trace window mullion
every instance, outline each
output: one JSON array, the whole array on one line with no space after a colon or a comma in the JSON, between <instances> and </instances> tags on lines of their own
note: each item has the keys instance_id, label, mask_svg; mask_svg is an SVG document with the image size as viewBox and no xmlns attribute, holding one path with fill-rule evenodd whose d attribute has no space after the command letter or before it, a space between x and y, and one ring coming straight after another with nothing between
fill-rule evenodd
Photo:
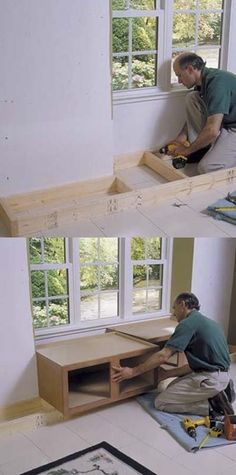
<instances>
[{"instance_id":1,"label":"window mullion","mask_svg":"<svg viewBox=\"0 0 236 475\"><path fill-rule=\"evenodd\" d=\"M129 22L128 39L128 54L128 85L129 89L133 88L132 87L132 18L129 18Z\"/></svg>"},{"instance_id":2,"label":"window mullion","mask_svg":"<svg viewBox=\"0 0 236 475\"><path fill-rule=\"evenodd\" d=\"M70 260L72 264L71 279L70 284L70 297L72 296L72 299L70 298L70 304L72 315L72 319L71 324L78 324L80 321L80 276L79 253L79 238L71 238L70 241Z\"/></svg>"},{"instance_id":3,"label":"window mullion","mask_svg":"<svg viewBox=\"0 0 236 475\"><path fill-rule=\"evenodd\" d=\"M132 263L130 257L131 247L131 243L130 238L120 238L120 294L119 298L120 306L120 319L123 320L130 316L132 313L132 296L133 292L132 279Z\"/></svg>"},{"instance_id":4,"label":"window mullion","mask_svg":"<svg viewBox=\"0 0 236 475\"><path fill-rule=\"evenodd\" d=\"M46 309L47 325L49 328L50 324L49 317L49 313L48 296L48 274L46 270L44 271L45 279L45 299Z\"/></svg>"}]
</instances>

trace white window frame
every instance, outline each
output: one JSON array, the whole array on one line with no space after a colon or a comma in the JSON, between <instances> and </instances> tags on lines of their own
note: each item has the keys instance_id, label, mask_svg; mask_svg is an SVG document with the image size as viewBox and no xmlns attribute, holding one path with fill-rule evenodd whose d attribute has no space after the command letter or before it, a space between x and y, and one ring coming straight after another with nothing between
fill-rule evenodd
<instances>
[{"instance_id":1,"label":"white window frame","mask_svg":"<svg viewBox=\"0 0 236 475\"><path fill-rule=\"evenodd\" d=\"M112 11L112 19L127 18L129 21L128 31L129 39L128 41L129 45L129 49L127 53L123 52L115 53L112 54L113 58L126 57L128 58L128 81L129 87L122 92L126 91L131 92L139 90L139 88L133 89L131 86L132 82L132 57L144 55L156 55L156 70L159 70L159 66L163 61L161 54L163 50L159 51L159 46L160 42L163 37L163 12L161 8L157 8L153 10L143 10L133 9ZM157 41L158 49L153 50L131 51L130 47L132 43L132 32L130 20L133 18L143 18L141 17L147 18L146 17L158 19L158 34ZM140 88L141 89L153 89L149 87L147 88ZM121 91L114 91L114 95L115 93ZM156 88L157 86L153 86Z\"/></svg>"},{"instance_id":2,"label":"white window frame","mask_svg":"<svg viewBox=\"0 0 236 475\"><path fill-rule=\"evenodd\" d=\"M163 282L162 305L161 310L150 313L136 314L132 314L133 273L133 264L131 260L131 238L119 238L119 286L118 290L119 300L118 306L119 312L119 316L115 318L107 318L85 321L80 320L80 290L79 267L79 238L65 238L68 260L63 266L67 266L68 270L69 303L70 313L70 323L67 325L55 326L48 328L34 329L36 342L42 342L48 339L53 339L61 337L68 337L85 333L91 334L103 331L109 326L118 325L127 322L143 321L169 315L170 311L170 296L173 242L172 238L162 238L162 254L161 259L157 262L163 264ZM30 264L30 270L38 270L39 264ZM57 265L62 269L62 264ZM51 263L49 265L51 270Z\"/></svg>"},{"instance_id":3,"label":"white window frame","mask_svg":"<svg viewBox=\"0 0 236 475\"><path fill-rule=\"evenodd\" d=\"M159 34L158 41L158 59L157 63L158 79L156 87L145 87L133 89L119 90L113 90L113 105L126 104L136 102L142 102L157 99L162 99L171 95L186 94L186 89L181 85L175 83L171 85L171 76L172 50L173 52L172 43L173 13L173 0L159 0L160 7L157 8L159 21L158 30ZM227 69L229 38L229 29L231 12L232 0L224 0L223 11L222 38L221 45L218 46L221 51L219 68ZM196 9L192 10L186 10L186 12L198 12L202 10ZM213 9L204 10L204 13L217 11ZM112 19L114 16L112 10L112 6L111 5ZM135 10L131 10L132 15ZM202 48L207 49L207 47L202 46ZM196 49L200 50L201 46ZM181 13L185 12L181 9Z\"/></svg>"},{"instance_id":4,"label":"white window frame","mask_svg":"<svg viewBox=\"0 0 236 475\"><path fill-rule=\"evenodd\" d=\"M70 326L74 315L73 308L73 295L71 291L73 279L72 265L69 259L69 245L68 238L65 238L65 246L64 250L65 254L65 262L57 263L51 263L45 262L30 264L30 271L29 269L30 277L30 289L31 287L31 272L36 271L45 272L45 297L33 298L31 295L31 303L45 301L46 308L48 313L48 308L49 302L62 298L64 299L68 298L68 315L69 323L64 325L63 324L63 328ZM67 275L68 281L67 283L68 293L63 295L49 296L48 293L47 276L47 272L52 270L67 270ZM35 327L35 332L47 331L51 330L51 327L44 327L41 329L36 329ZM44 258L44 241L41 237L41 243L42 255ZM60 328L62 327L60 324Z\"/></svg>"}]
</instances>

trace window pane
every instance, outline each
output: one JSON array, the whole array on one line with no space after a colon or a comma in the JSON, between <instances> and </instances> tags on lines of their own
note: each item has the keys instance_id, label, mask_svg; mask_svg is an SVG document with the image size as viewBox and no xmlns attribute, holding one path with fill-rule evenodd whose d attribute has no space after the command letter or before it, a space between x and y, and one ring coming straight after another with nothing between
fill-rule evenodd
<instances>
[{"instance_id":1,"label":"window pane","mask_svg":"<svg viewBox=\"0 0 236 475\"><path fill-rule=\"evenodd\" d=\"M151 87L155 86L156 82L155 63L156 65L156 55L141 55L137 56L134 56L132 60L132 88Z\"/></svg>"},{"instance_id":2,"label":"window pane","mask_svg":"<svg viewBox=\"0 0 236 475\"><path fill-rule=\"evenodd\" d=\"M31 273L31 277L32 297L34 298L45 297L45 272L43 271L32 271Z\"/></svg>"},{"instance_id":3,"label":"window pane","mask_svg":"<svg viewBox=\"0 0 236 475\"><path fill-rule=\"evenodd\" d=\"M156 4L157 2L153 0L130 0L130 7L133 9L138 9L143 10L141 9L148 10L152 10L156 8Z\"/></svg>"},{"instance_id":4,"label":"window pane","mask_svg":"<svg viewBox=\"0 0 236 475\"><path fill-rule=\"evenodd\" d=\"M147 238L147 256L145 256L149 259L160 259L161 257L161 238Z\"/></svg>"},{"instance_id":5,"label":"window pane","mask_svg":"<svg viewBox=\"0 0 236 475\"><path fill-rule=\"evenodd\" d=\"M140 313L144 313L146 310L146 290L137 290L133 292L133 314Z\"/></svg>"},{"instance_id":6,"label":"window pane","mask_svg":"<svg viewBox=\"0 0 236 475\"><path fill-rule=\"evenodd\" d=\"M83 292L83 290L92 291L97 289L98 287L97 268L94 266L82 266L80 272L80 288Z\"/></svg>"},{"instance_id":7,"label":"window pane","mask_svg":"<svg viewBox=\"0 0 236 475\"><path fill-rule=\"evenodd\" d=\"M98 260L98 238L80 238L79 242L79 246L80 262L82 263L86 263L93 262Z\"/></svg>"},{"instance_id":8,"label":"window pane","mask_svg":"<svg viewBox=\"0 0 236 475\"><path fill-rule=\"evenodd\" d=\"M100 238L99 243L100 241L99 256L99 260L102 261L106 261L113 262L118 260L118 238Z\"/></svg>"},{"instance_id":9,"label":"window pane","mask_svg":"<svg viewBox=\"0 0 236 475\"><path fill-rule=\"evenodd\" d=\"M174 0L173 5L173 9L176 10L181 10L181 9L185 10L192 9L196 8L196 0Z\"/></svg>"},{"instance_id":10,"label":"window pane","mask_svg":"<svg viewBox=\"0 0 236 475\"><path fill-rule=\"evenodd\" d=\"M199 45L209 45L213 44L215 45L219 45L221 41L221 14L202 14L201 16L200 14L199 24L198 41Z\"/></svg>"},{"instance_id":11,"label":"window pane","mask_svg":"<svg viewBox=\"0 0 236 475\"><path fill-rule=\"evenodd\" d=\"M148 284L149 287L162 285L162 265L152 265L148 266L148 271L149 275Z\"/></svg>"},{"instance_id":12,"label":"window pane","mask_svg":"<svg viewBox=\"0 0 236 475\"><path fill-rule=\"evenodd\" d=\"M140 260L145 258L145 239L140 237L136 237L131 239L131 259L134 260Z\"/></svg>"},{"instance_id":13,"label":"window pane","mask_svg":"<svg viewBox=\"0 0 236 475\"><path fill-rule=\"evenodd\" d=\"M153 289L148 291L148 303L147 308L148 312L150 312L157 311L161 309L162 301L162 293L161 289Z\"/></svg>"},{"instance_id":14,"label":"window pane","mask_svg":"<svg viewBox=\"0 0 236 475\"><path fill-rule=\"evenodd\" d=\"M196 14L175 14L173 17L173 47L178 48L183 48L190 47L195 44L195 38L196 18Z\"/></svg>"},{"instance_id":15,"label":"window pane","mask_svg":"<svg viewBox=\"0 0 236 475\"><path fill-rule=\"evenodd\" d=\"M93 320L98 318L98 295L88 295L90 296L85 296L81 297L81 302L80 306L81 314L81 320Z\"/></svg>"},{"instance_id":16,"label":"window pane","mask_svg":"<svg viewBox=\"0 0 236 475\"><path fill-rule=\"evenodd\" d=\"M65 261L65 253L64 238L44 238L44 261L48 263L64 263Z\"/></svg>"},{"instance_id":17,"label":"window pane","mask_svg":"<svg viewBox=\"0 0 236 475\"><path fill-rule=\"evenodd\" d=\"M41 247L42 242L40 238L30 238L29 241L29 251L30 263L33 264L39 263L42 262L42 245Z\"/></svg>"},{"instance_id":18,"label":"window pane","mask_svg":"<svg viewBox=\"0 0 236 475\"><path fill-rule=\"evenodd\" d=\"M68 281L67 270L63 269L58 269L60 270L51 270L47 272L48 284L48 295L51 296L63 295L68 294Z\"/></svg>"},{"instance_id":19,"label":"window pane","mask_svg":"<svg viewBox=\"0 0 236 475\"><path fill-rule=\"evenodd\" d=\"M222 9L223 7L223 1L221 0L199 0L199 9Z\"/></svg>"},{"instance_id":20,"label":"window pane","mask_svg":"<svg viewBox=\"0 0 236 475\"><path fill-rule=\"evenodd\" d=\"M105 290L116 289L118 288L118 269L116 265L111 265L107 266L104 266L100 268L100 284L101 290Z\"/></svg>"},{"instance_id":21,"label":"window pane","mask_svg":"<svg viewBox=\"0 0 236 475\"><path fill-rule=\"evenodd\" d=\"M33 302L32 306L33 318L33 322L34 328L40 328L47 327L47 320L46 307L45 302Z\"/></svg>"},{"instance_id":22,"label":"window pane","mask_svg":"<svg viewBox=\"0 0 236 475\"><path fill-rule=\"evenodd\" d=\"M69 304L68 299L56 299L50 301L48 306L49 316L49 325L52 326L64 325L69 323Z\"/></svg>"},{"instance_id":23,"label":"window pane","mask_svg":"<svg viewBox=\"0 0 236 475\"><path fill-rule=\"evenodd\" d=\"M125 9L126 5L126 1L128 0L112 0L112 9L115 10L121 10Z\"/></svg>"},{"instance_id":24,"label":"window pane","mask_svg":"<svg viewBox=\"0 0 236 475\"><path fill-rule=\"evenodd\" d=\"M127 57L123 57L121 58L115 58L113 61L113 90L118 90L127 89L128 87L128 59Z\"/></svg>"},{"instance_id":25,"label":"window pane","mask_svg":"<svg viewBox=\"0 0 236 475\"><path fill-rule=\"evenodd\" d=\"M113 34L113 53L126 52L128 51L129 47L128 48L129 42L129 20L126 18L114 18L112 22Z\"/></svg>"},{"instance_id":26,"label":"window pane","mask_svg":"<svg viewBox=\"0 0 236 475\"><path fill-rule=\"evenodd\" d=\"M111 292L107 293L102 293L100 297L100 314L101 318L108 318L117 317L118 311L118 296L117 292Z\"/></svg>"},{"instance_id":27,"label":"window pane","mask_svg":"<svg viewBox=\"0 0 236 475\"><path fill-rule=\"evenodd\" d=\"M209 49L204 49L196 50L196 53L202 57L206 62L206 66L209 67L218 68L219 66L220 52L219 48L213 48Z\"/></svg>"},{"instance_id":28,"label":"window pane","mask_svg":"<svg viewBox=\"0 0 236 475\"><path fill-rule=\"evenodd\" d=\"M156 50L157 44L157 18L141 17L139 18L132 18L132 51Z\"/></svg>"},{"instance_id":29,"label":"window pane","mask_svg":"<svg viewBox=\"0 0 236 475\"><path fill-rule=\"evenodd\" d=\"M133 268L133 287L138 288L146 287L147 283L147 266L145 265L134 265Z\"/></svg>"}]
</instances>

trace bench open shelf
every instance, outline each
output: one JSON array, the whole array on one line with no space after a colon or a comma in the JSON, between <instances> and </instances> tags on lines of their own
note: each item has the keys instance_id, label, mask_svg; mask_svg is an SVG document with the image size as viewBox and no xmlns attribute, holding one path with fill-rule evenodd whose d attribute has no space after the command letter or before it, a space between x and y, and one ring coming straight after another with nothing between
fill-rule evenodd
<instances>
[{"instance_id":1,"label":"bench open shelf","mask_svg":"<svg viewBox=\"0 0 236 475\"><path fill-rule=\"evenodd\" d=\"M121 385L112 380L112 366L129 362L138 363L143 356L159 350L157 346L141 340L114 332L99 335L64 341L40 346L36 352L38 369L39 391L40 396L68 417L85 412L94 408L138 394L154 387L156 383L153 371L150 375L140 378L128 385Z\"/></svg>"}]
</instances>

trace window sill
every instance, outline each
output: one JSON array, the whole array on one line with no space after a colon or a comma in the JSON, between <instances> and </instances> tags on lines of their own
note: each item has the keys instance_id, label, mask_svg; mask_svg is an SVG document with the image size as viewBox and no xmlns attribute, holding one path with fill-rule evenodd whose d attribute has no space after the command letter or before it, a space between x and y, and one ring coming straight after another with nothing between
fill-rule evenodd
<instances>
[{"instance_id":1,"label":"window sill","mask_svg":"<svg viewBox=\"0 0 236 475\"><path fill-rule=\"evenodd\" d=\"M185 96L187 92L186 88L181 87L177 86L173 86L169 91L162 91L157 88L147 88L136 90L129 91L131 90L113 92L113 106L133 103L137 103L142 102L162 100L170 97L174 97Z\"/></svg>"},{"instance_id":2,"label":"window sill","mask_svg":"<svg viewBox=\"0 0 236 475\"><path fill-rule=\"evenodd\" d=\"M118 319L120 320L114 319L115 320L104 321L102 325L95 323L89 327L87 326L81 327L74 326L61 328L57 327L43 330L39 330L35 335L35 341L37 345L43 344L46 342L58 341L60 339L69 339L70 337L74 338L82 336L89 336L101 333L105 333L106 328L133 323L143 322L151 320L158 318L169 317L170 313L162 312L160 313L150 314L147 318L143 315L137 316L132 316L124 320Z\"/></svg>"}]
</instances>

